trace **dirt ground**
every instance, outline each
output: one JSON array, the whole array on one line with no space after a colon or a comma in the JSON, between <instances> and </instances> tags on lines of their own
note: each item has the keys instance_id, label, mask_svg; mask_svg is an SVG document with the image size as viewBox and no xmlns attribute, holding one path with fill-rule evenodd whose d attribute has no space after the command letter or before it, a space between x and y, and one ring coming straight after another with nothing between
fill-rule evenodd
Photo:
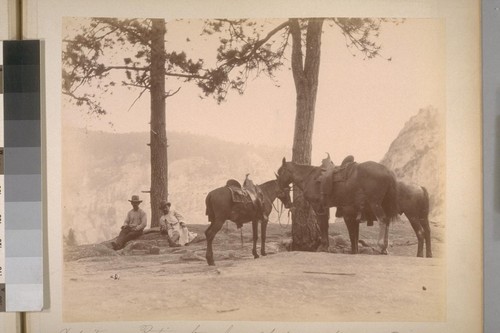
<instances>
[{"instance_id":1,"label":"dirt ground","mask_svg":"<svg viewBox=\"0 0 500 333\"><path fill-rule=\"evenodd\" d=\"M361 226L361 238L369 245L363 248L364 254L348 255L349 241L344 238L347 232L343 223L331 224L331 253L288 252L285 248L290 238L290 225L270 225L267 244L268 256L255 259L251 254L251 226L245 224L242 234L232 223L219 232L214 243L216 266L207 266L205 259L206 243L202 234L207 225L192 225L190 230L199 233L200 237L187 247L169 248L152 233L147 240L131 244L121 251L115 252L102 245L72 247L65 250L63 298L63 320L68 322L93 321L154 320L320 321L443 321L446 313L446 289L443 235L444 228L433 227L433 246L434 258L416 258L416 239L408 223L398 222L391 227L391 243L389 256L378 255L375 246L378 227ZM151 246L160 250L160 254L150 254Z\"/></svg>"}]
</instances>

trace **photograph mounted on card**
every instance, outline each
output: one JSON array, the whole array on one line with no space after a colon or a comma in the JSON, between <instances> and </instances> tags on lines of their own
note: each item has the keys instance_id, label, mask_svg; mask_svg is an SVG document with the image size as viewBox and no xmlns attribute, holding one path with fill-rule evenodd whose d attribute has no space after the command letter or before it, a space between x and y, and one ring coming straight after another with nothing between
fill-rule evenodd
<instances>
[{"instance_id":1,"label":"photograph mounted on card","mask_svg":"<svg viewBox=\"0 0 500 333\"><path fill-rule=\"evenodd\" d=\"M27 28L34 36L46 37L47 79L47 144L50 148L47 159L50 277L51 312L28 316L34 332L71 330L216 332L223 331L315 331L376 332L424 330L432 332L472 331L481 326L481 268L480 77L478 17L454 9L452 2L410 1L387 5L384 1L306 5L298 1L288 7L277 1L261 7L213 2L192 6L152 1L141 7L114 2L79 8L43 0L30 7L36 20ZM473 13L475 1L463 3Z\"/></svg>"},{"instance_id":2,"label":"photograph mounted on card","mask_svg":"<svg viewBox=\"0 0 500 333\"><path fill-rule=\"evenodd\" d=\"M137 320L347 321L444 321L446 317L445 242L445 58L444 21L439 19L337 18L257 19L178 19L64 17L62 21L62 222L64 242L63 287L63 319L70 322ZM339 294L348 296L339 303Z\"/></svg>"}]
</instances>

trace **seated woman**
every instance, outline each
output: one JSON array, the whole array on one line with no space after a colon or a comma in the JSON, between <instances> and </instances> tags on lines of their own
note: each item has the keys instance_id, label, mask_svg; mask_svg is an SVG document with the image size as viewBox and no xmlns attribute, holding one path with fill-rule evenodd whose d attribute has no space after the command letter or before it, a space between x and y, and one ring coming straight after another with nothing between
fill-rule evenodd
<instances>
[{"instance_id":1,"label":"seated woman","mask_svg":"<svg viewBox=\"0 0 500 333\"><path fill-rule=\"evenodd\" d=\"M160 201L160 210L164 213L160 218L160 230L161 234L166 235L169 240L169 246L182 246L186 245L194 239L198 235L195 233L189 232L183 217L180 213L175 210L171 209L171 203L165 200Z\"/></svg>"}]
</instances>

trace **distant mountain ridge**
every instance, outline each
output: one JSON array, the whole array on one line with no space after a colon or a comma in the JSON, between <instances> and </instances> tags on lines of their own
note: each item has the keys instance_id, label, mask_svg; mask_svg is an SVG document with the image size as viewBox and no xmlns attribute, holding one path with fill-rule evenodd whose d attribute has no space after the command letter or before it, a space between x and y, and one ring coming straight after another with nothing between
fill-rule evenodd
<instances>
[{"instance_id":1,"label":"distant mountain ridge","mask_svg":"<svg viewBox=\"0 0 500 333\"><path fill-rule=\"evenodd\" d=\"M136 133L118 134L65 128L63 145L63 215L65 236L72 229L79 244L100 242L116 236L127 212L131 207L128 201L132 194L139 194L143 202L140 206L151 216L149 194L141 191L147 191L150 183L149 133ZM169 179L169 199L185 216L189 223L206 223L205 208L205 197L210 190L225 185L227 179L232 178L243 181L247 172L256 184L275 178L274 173L280 165L282 157L288 153L287 148L278 148L226 142L212 137L184 133L172 132L167 134L168 139Z\"/></svg>"},{"instance_id":2,"label":"distant mountain ridge","mask_svg":"<svg viewBox=\"0 0 500 333\"><path fill-rule=\"evenodd\" d=\"M131 207L128 201L132 194L139 194L143 202L140 206L151 216L149 194L141 191L147 191L150 183L150 168L149 133L133 133L121 134L87 131L80 129L63 128L63 173L62 177L63 233L68 236L70 229L78 244L94 243L110 239L116 236L127 212ZM227 179L232 178L242 181L248 172L256 184L275 178L274 173L281 164L282 157L289 154L289 149L227 142L216 138L186 133L168 132L169 185L169 199L185 216L189 223L207 223L205 212L205 197L210 190L225 185ZM443 224L444 200L444 141L443 122L438 111L427 106L410 119L390 146L381 163L393 170L399 179L424 186L428 189L431 199L431 218ZM275 214L270 220L276 221Z\"/></svg>"}]
</instances>

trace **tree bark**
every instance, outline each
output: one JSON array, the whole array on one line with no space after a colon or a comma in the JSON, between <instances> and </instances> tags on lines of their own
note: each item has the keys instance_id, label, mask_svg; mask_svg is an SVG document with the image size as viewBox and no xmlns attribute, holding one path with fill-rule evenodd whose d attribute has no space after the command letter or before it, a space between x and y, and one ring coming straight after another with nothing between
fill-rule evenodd
<instances>
[{"instance_id":1,"label":"tree bark","mask_svg":"<svg viewBox=\"0 0 500 333\"><path fill-rule=\"evenodd\" d=\"M305 59L303 55L301 26L298 19L290 19L290 31L292 38L292 69L296 90L296 110L295 129L293 143L292 162L311 165L312 139L319 73L321 42L323 19L309 19L306 32ZM315 251L320 244L320 231L313 212L309 205L303 198L301 191L294 187L294 201L295 211L292 217L292 250Z\"/></svg>"},{"instance_id":2,"label":"tree bark","mask_svg":"<svg viewBox=\"0 0 500 333\"><path fill-rule=\"evenodd\" d=\"M150 189L151 209L151 227L155 227L159 225L160 212L159 208L159 204L162 199L168 200L168 171L167 148L166 123L165 88L165 36L166 32L165 21L162 19L152 19L151 46L151 65L150 80L151 111L150 134L151 164L151 185Z\"/></svg>"}]
</instances>

